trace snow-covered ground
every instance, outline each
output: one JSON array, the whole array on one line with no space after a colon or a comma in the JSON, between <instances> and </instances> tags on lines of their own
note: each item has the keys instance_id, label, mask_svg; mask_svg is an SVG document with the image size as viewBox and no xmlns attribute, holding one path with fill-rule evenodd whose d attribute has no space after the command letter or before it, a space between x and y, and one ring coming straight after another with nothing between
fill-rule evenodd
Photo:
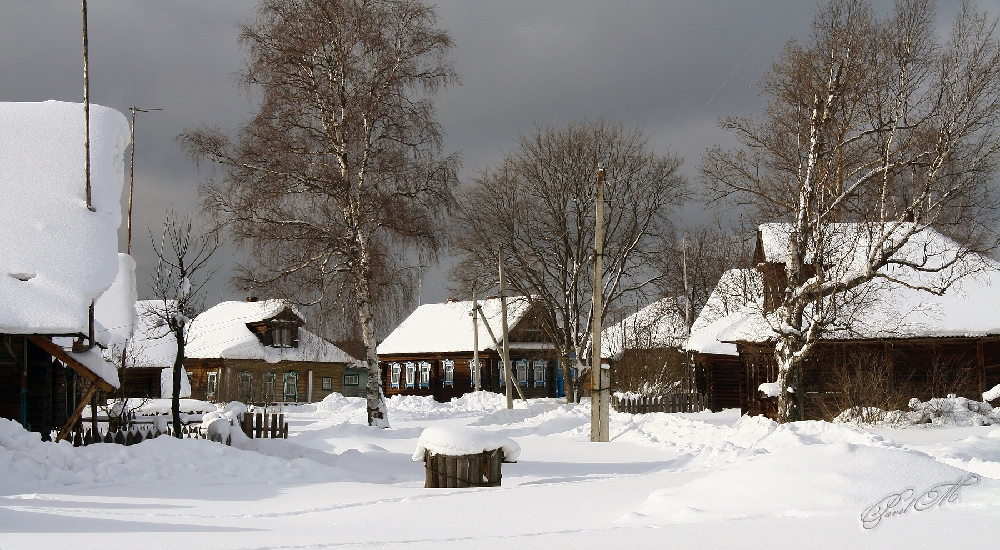
<instances>
[{"instance_id":1,"label":"snow-covered ground","mask_svg":"<svg viewBox=\"0 0 1000 550\"><path fill-rule=\"evenodd\" d=\"M482 392L444 405L422 398L395 398L390 401L390 431L365 427L363 400L335 395L320 404L287 407L291 435L287 441L256 440L229 447L208 441L161 438L132 446L96 445L81 449L38 442L12 422L0 420L0 548L377 548L563 548L583 546L615 548L856 548L994 546L1000 539L1000 429L988 426L861 429L819 421L780 426L760 418L740 418L738 412L631 415L612 413L611 443L589 443L589 407L539 399L506 411L500 396ZM410 460L423 427L471 426L513 439L522 449L517 464L504 464L502 488L423 489L423 464ZM905 513L891 515L876 506L899 493Z\"/></svg>"}]
</instances>

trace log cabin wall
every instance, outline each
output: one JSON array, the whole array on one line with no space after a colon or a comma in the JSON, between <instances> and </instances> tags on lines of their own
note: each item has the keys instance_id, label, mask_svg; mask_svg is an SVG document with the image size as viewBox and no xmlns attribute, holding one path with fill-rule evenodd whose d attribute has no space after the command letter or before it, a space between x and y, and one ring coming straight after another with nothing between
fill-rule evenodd
<instances>
[{"instance_id":1,"label":"log cabin wall","mask_svg":"<svg viewBox=\"0 0 1000 550\"><path fill-rule=\"evenodd\" d=\"M26 390L26 428L42 434L43 438L48 438L50 431L62 426L68 417L67 407L76 405L68 393L66 367L23 335L0 335L0 417L22 423L22 388Z\"/></svg>"},{"instance_id":2,"label":"log cabin wall","mask_svg":"<svg viewBox=\"0 0 1000 550\"><path fill-rule=\"evenodd\" d=\"M192 398L216 402L240 401L249 404L308 402L308 375L311 370L313 376L312 401L317 402L334 392L342 392L345 367L342 363L284 361L273 363L255 360L212 359L187 359L184 368L190 375L192 384ZM296 373L295 394L285 393L285 377L287 373ZM209 394L209 374L215 374L216 383L214 396ZM323 390L324 377L328 379L330 389Z\"/></svg>"},{"instance_id":3,"label":"log cabin wall","mask_svg":"<svg viewBox=\"0 0 1000 550\"><path fill-rule=\"evenodd\" d=\"M886 360L895 384L907 391L909 396L923 400L955 394L976 401L982 400L982 393L1000 382L1000 338L933 338L919 339L846 341L821 342L816 345L811 356L803 366L802 388L796 388L796 394L802 399L803 417L807 419L831 419L841 390L837 387L838 371L848 373L861 362L872 362L872 368L881 368L873 362ZM760 383L777 381L777 372L773 345L739 344L740 362L740 406L743 414L764 414L773 418L776 411L776 398L764 398L758 388Z\"/></svg>"},{"instance_id":4,"label":"log cabin wall","mask_svg":"<svg viewBox=\"0 0 1000 550\"><path fill-rule=\"evenodd\" d=\"M475 390L470 365L474 355L470 352L458 352L454 353L391 355L380 356L384 390L387 396L398 395L412 395L433 396L437 402L447 402L456 397L460 397ZM527 385L522 384L521 388L527 398L555 397L558 362L554 359L552 350L530 350L513 347L510 351L511 361L516 364L520 360L528 360ZM479 357L482 364L481 386L483 390L504 393L506 389L499 382L500 368L499 356L492 350L485 350L480 352ZM533 364L535 360L544 360L546 364L543 385L535 386ZM421 387L419 367L420 362L427 362L431 365L429 387ZM454 361L454 383L450 386L445 384L444 365L447 360ZM406 366L408 362L414 363L417 368L413 387L406 387ZM392 366L395 362L400 365L400 379L398 387L392 387Z\"/></svg>"}]
</instances>

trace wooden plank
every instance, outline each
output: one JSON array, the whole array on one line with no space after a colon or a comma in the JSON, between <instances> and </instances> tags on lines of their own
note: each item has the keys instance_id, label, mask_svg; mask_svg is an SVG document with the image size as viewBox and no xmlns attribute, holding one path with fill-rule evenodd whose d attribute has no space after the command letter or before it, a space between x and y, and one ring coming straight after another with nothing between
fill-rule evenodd
<instances>
[{"instance_id":1,"label":"wooden plank","mask_svg":"<svg viewBox=\"0 0 1000 550\"><path fill-rule=\"evenodd\" d=\"M457 464L458 458L453 456L448 456L445 461L446 465L446 473L447 487L451 488L458 487L457 480Z\"/></svg>"},{"instance_id":2,"label":"wooden plank","mask_svg":"<svg viewBox=\"0 0 1000 550\"><path fill-rule=\"evenodd\" d=\"M83 397L75 410L66 423L62 428L57 436L56 441L57 442L67 437L73 426L77 421L82 413L83 408L87 406L91 398L99 388L99 384L91 384L91 386Z\"/></svg>"},{"instance_id":3,"label":"wooden plank","mask_svg":"<svg viewBox=\"0 0 1000 550\"><path fill-rule=\"evenodd\" d=\"M425 471L425 488L434 488L434 484L435 478L433 467L433 460L431 455L429 451L425 449L424 457Z\"/></svg>"},{"instance_id":4,"label":"wooden plank","mask_svg":"<svg viewBox=\"0 0 1000 550\"><path fill-rule=\"evenodd\" d=\"M468 477L469 473L469 467L471 456L462 456L457 459L456 472L456 487L464 488L470 486Z\"/></svg>"},{"instance_id":5,"label":"wooden plank","mask_svg":"<svg viewBox=\"0 0 1000 550\"><path fill-rule=\"evenodd\" d=\"M54 343L50 339L36 335L28 335L28 339L33 343L61 361L85 378L96 384L101 389L108 392L114 391L116 389L108 382L101 378L87 367L75 359L60 346Z\"/></svg>"},{"instance_id":6,"label":"wooden plank","mask_svg":"<svg viewBox=\"0 0 1000 550\"><path fill-rule=\"evenodd\" d=\"M262 413L259 412L254 414L254 421L255 437L259 439L263 437L262 433L263 429L263 424Z\"/></svg>"}]
</instances>

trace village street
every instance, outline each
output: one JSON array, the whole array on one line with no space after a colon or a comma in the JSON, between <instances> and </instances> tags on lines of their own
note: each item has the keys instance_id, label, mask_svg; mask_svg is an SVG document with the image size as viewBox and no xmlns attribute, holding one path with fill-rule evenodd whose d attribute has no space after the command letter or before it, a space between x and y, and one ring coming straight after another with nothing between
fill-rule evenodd
<instances>
[{"instance_id":1,"label":"village street","mask_svg":"<svg viewBox=\"0 0 1000 550\"><path fill-rule=\"evenodd\" d=\"M633 415L612 413L611 443L589 443L589 405L567 406L556 400L539 400L507 412L499 395L482 393L445 405L423 398L394 398L389 402L393 428L385 431L366 427L362 399L333 396L320 404L287 407L291 433L287 441L254 440L260 453L201 440L159 439L130 447L96 445L75 451L100 453L92 465L67 461L62 468L3 439L0 514L0 548L356 548L570 548L589 544L634 548L665 547L682 540L702 548L871 548L970 545L993 539L1000 508L1000 438L993 427L881 429L867 432L821 421L780 426L761 418L739 420L737 412ZM422 427L471 424L512 437L523 448L519 462L504 465L502 488L423 489L423 465L410 458ZM961 488L960 499L884 519L873 529L862 529L861 511L893 492L954 481L967 473L951 466L966 468L982 476L979 484ZM93 473L102 481L80 482Z\"/></svg>"}]
</instances>

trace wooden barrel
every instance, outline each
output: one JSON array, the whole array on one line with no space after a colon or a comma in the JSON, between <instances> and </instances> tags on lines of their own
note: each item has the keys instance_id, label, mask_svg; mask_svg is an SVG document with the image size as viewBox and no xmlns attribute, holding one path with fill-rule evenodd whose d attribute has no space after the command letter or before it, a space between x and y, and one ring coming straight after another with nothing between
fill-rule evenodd
<instances>
[{"instance_id":1,"label":"wooden barrel","mask_svg":"<svg viewBox=\"0 0 1000 550\"><path fill-rule=\"evenodd\" d=\"M452 455L436 454L426 450L424 454L425 472L425 488L434 488L496 487L501 486L501 465L504 460L502 448L476 454L462 455Z\"/></svg>"}]
</instances>

